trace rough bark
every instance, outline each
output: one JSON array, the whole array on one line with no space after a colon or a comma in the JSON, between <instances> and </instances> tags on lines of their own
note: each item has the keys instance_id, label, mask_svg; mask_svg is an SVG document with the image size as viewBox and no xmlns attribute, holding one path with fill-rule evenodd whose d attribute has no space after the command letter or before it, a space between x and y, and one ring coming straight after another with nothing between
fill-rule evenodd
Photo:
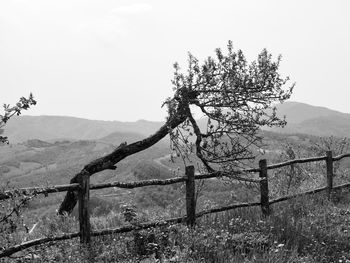
<instances>
[{"instance_id":1,"label":"rough bark","mask_svg":"<svg viewBox=\"0 0 350 263\"><path fill-rule=\"evenodd\" d=\"M80 177L87 172L90 176L94 174L102 171L107 169L111 169L115 170L116 168L115 164L127 157L131 155L144 150L152 146L158 142L166 136L169 132L169 130L172 130L186 120L187 116L185 111L182 110L184 109L183 105L179 105L177 113L169 117L167 121L157 132L143 140L128 145L125 143L123 143L119 146L111 153L93 161L87 165L77 174L70 180L70 183L78 183ZM69 190L59 208L58 213L62 215L66 213L69 214L73 211L78 199L78 195L77 191Z\"/></svg>"}]
</instances>

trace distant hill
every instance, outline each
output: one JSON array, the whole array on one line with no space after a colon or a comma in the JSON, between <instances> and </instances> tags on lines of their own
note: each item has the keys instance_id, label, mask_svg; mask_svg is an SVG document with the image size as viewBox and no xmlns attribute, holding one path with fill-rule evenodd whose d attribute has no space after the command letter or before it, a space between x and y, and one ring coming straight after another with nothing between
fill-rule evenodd
<instances>
[{"instance_id":1,"label":"distant hill","mask_svg":"<svg viewBox=\"0 0 350 263\"><path fill-rule=\"evenodd\" d=\"M323 107L313 106L308 104L296 102L287 102L276 106L277 108L278 116L282 117L285 116L288 123L285 128L270 128L266 130L272 130L272 131L291 134L292 133L308 134L320 136L350 137L350 114L333 110Z\"/></svg>"},{"instance_id":2,"label":"distant hill","mask_svg":"<svg viewBox=\"0 0 350 263\"><path fill-rule=\"evenodd\" d=\"M57 140L99 140L106 143L112 143L115 145L119 142L127 141L128 143L145 138L153 133L160 128L163 122L156 122L141 120L134 122L107 121L91 120L80 118L60 116L20 116L10 120L6 126L4 134L9 137L10 143L17 143L35 139L54 143ZM324 107L319 107L297 102L286 102L277 106L278 110L278 115L283 117L285 114L288 124L285 128L269 128L266 130L283 133L302 133L320 136L328 136L332 135L342 137L350 137L350 114L338 112ZM199 126L204 130L206 125L206 118L199 119Z\"/></svg>"},{"instance_id":3,"label":"distant hill","mask_svg":"<svg viewBox=\"0 0 350 263\"><path fill-rule=\"evenodd\" d=\"M278 111L278 115L281 116L286 115L288 123L300 123L304 121L316 118L333 116L338 115L348 115L350 118L350 114L343 113L323 107L310 105L305 103L295 102L284 102L286 103L278 104L277 107Z\"/></svg>"},{"instance_id":4,"label":"distant hill","mask_svg":"<svg viewBox=\"0 0 350 263\"><path fill-rule=\"evenodd\" d=\"M122 143L125 142L130 143L141 140L145 138L145 136L141 134L132 132L115 132L108 134L108 135L98 139L97 141L103 143L111 145L118 146Z\"/></svg>"},{"instance_id":5,"label":"distant hill","mask_svg":"<svg viewBox=\"0 0 350 263\"><path fill-rule=\"evenodd\" d=\"M4 133L12 143L23 142L32 139L37 139L47 141L52 141L60 139L91 140L102 138L114 132L131 133L135 133L147 136L156 131L163 123L141 120L134 122L106 121L91 120L80 118L61 116L20 116L12 119L6 124Z\"/></svg>"}]
</instances>

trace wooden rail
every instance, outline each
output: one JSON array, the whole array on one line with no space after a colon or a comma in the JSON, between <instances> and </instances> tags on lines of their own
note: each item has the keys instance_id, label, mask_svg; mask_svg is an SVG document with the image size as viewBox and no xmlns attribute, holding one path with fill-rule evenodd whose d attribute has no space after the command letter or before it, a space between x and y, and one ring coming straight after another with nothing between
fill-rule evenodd
<instances>
[{"instance_id":1,"label":"wooden rail","mask_svg":"<svg viewBox=\"0 0 350 263\"><path fill-rule=\"evenodd\" d=\"M53 237L49 237L38 239L33 240L21 243L21 244L11 247L0 252L0 258L5 257L11 256L13 254L28 248L35 246L40 245L51 242L66 240L78 237L80 236L80 235L79 231L78 233L71 233Z\"/></svg>"},{"instance_id":2,"label":"wooden rail","mask_svg":"<svg viewBox=\"0 0 350 263\"><path fill-rule=\"evenodd\" d=\"M95 190L115 187L127 189L131 189L143 187L148 186L165 185L169 185L182 182L186 182L186 176L182 177L176 177L168 179L163 180L159 179L143 180L134 182L121 182L117 181L106 183L94 184L90 184L90 190ZM38 194L42 194L46 195L50 193L66 192L68 190L78 190L81 188L77 182L76 184L61 185L44 187L30 187L11 190L6 191L0 194L0 201L3 200L8 199L16 195ZM259 179L248 178L244 178L237 175L248 173L257 172L260 170L258 169L247 169L245 170L238 170L230 173L224 172L217 172L206 174L195 175L195 180L199 180L222 177L229 177L235 179L249 182L254 183L259 183Z\"/></svg>"},{"instance_id":3,"label":"wooden rail","mask_svg":"<svg viewBox=\"0 0 350 263\"><path fill-rule=\"evenodd\" d=\"M90 241L92 236L98 236L116 233L122 233L165 225L186 222L189 227L193 227L196 223L196 219L208 214L221 212L239 208L261 206L262 215L268 216L271 212L271 205L280 202L295 198L320 192L327 191L328 198L331 199L333 191L345 188L350 188L350 183L347 183L333 187L333 162L350 156L350 153L344 154L334 157L332 156L332 152L328 151L325 156L309 158L297 159L276 164L268 165L265 159L259 161L259 168L254 168L234 171L230 173L218 172L199 175L195 175L194 166L186 167L186 172L185 176L162 180L157 179L126 183L122 182L114 182L99 184L89 184L89 176L82 176L78 184L51 186L45 188L41 187L24 188L0 193L0 201L19 195L38 194L45 194L61 192L69 190L77 190L79 199L79 221L80 229L78 233L70 233L54 237L48 237L29 241L6 249L0 252L0 258L8 256L25 249L50 242L52 242L80 237L80 242L87 245ZM186 182L186 216L153 222L96 231L90 231L89 208L89 191L106 188L115 187L131 189L140 187L160 185L169 185L181 182ZM195 180L223 177L224 176L253 183L260 183L261 202L243 203L235 204L227 206L214 208L196 213L195 186ZM318 161L325 161L327 172L327 186L300 193L269 200L268 170L275 169L290 165L301 163L315 162ZM243 178L239 176L247 173L259 173L259 179L251 178Z\"/></svg>"},{"instance_id":4,"label":"wooden rail","mask_svg":"<svg viewBox=\"0 0 350 263\"><path fill-rule=\"evenodd\" d=\"M347 154L338 155L340 156L333 157L333 161L338 161L344 158L349 157L350 157L350 153L345 153Z\"/></svg>"},{"instance_id":5,"label":"wooden rail","mask_svg":"<svg viewBox=\"0 0 350 263\"><path fill-rule=\"evenodd\" d=\"M267 166L267 169L273 169L280 168L286 166L293 165L291 164L306 163L311 162L322 161L326 159L326 156L322 156L320 157L304 158L300 159L296 159L284 162L271 165Z\"/></svg>"},{"instance_id":6,"label":"wooden rail","mask_svg":"<svg viewBox=\"0 0 350 263\"><path fill-rule=\"evenodd\" d=\"M0 201L3 200L11 198L16 195L38 194L42 194L46 195L50 193L67 192L65 191L72 190L79 190L79 184L70 184L66 185L51 186L45 187L36 187L22 188L13 190L5 191L2 193L0 193Z\"/></svg>"}]
</instances>

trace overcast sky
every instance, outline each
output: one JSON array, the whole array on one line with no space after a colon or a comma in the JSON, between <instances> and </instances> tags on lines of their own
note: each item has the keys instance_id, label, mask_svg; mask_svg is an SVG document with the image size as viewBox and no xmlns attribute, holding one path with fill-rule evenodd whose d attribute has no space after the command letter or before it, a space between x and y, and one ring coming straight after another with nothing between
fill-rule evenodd
<instances>
[{"instance_id":1,"label":"overcast sky","mask_svg":"<svg viewBox=\"0 0 350 263\"><path fill-rule=\"evenodd\" d=\"M201 58L212 55L217 47L225 48L228 40L232 40L235 48L243 50L250 61L265 47L275 56L282 54L281 72L297 83L292 100L330 108L350 113L350 0L291 0L287 1L271 0L183 1L151 0L147 1L81 0L0 0L0 71L1 103L15 103L19 97L32 92L39 103L27 114L32 115L66 115L94 119L132 121L140 119L163 120L167 111L161 108L162 102L172 94L172 65L176 60L185 68L188 51Z\"/></svg>"}]
</instances>

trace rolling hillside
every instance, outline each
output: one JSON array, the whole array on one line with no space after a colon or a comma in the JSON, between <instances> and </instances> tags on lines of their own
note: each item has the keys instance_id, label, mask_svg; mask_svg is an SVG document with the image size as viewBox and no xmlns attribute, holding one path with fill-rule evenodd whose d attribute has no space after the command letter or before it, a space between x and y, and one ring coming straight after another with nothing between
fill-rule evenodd
<instances>
[{"instance_id":1,"label":"rolling hillside","mask_svg":"<svg viewBox=\"0 0 350 263\"><path fill-rule=\"evenodd\" d=\"M57 185L69 183L70 179L87 164L92 161L113 151L117 145L125 141L134 141L143 138L141 134L129 133L128 134L115 132L102 138L95 140L58 140L53 143L36 139L29 140L21 143L0 146L0 187L10 188L29 187L33 186L44 187L48 185ZM169 167L156 161L170 153L168 144L162 142L142 152L133 155L125 159L118 163L116 171L107 170L92 176L91 183L98 183L114 181L133 181L152 178L169 178L172 174ZM120 189L109 188L92 193L92 200L101 200L96 202L100 203L109 200L118 200L119 204L131 199L139 201L143 206L153 204L164 206L163 201L155 202L155 198L149 195L151 188L132 191L133 192ZM31 203L31 211L36 215L42 215L48 212L53 213L63 198L63 193L59 194L51 195L45 198L39 198ZM161 189L160 195L168 189Z\"/></svg>"},{"instance_id":2,"label":"rolling hillside","mask_svg":"<svg viewBox=\"0 0 350 263\"><path fill-rule=\"evenodd\" d=\"M141 120L134 122L107 121L93 120L63 116L21 116L19 117L15 117L8 122L4 132L12 143L22 142L31 139L38 139L46 141L52 141L61 139L90 140L101 138L106 136L114 132L120 132L125 134L130 133L137 133L146 136L156 131L163 123Z\"/></svg>"},{"instance_id":3,"label":"rolling hillside","mask_svg":"<svg viewBox=\"0 0 350 263\"><path fill-rule=\"evenodd\" d=\"M5 128L5 134L12 143L23 142L32 139L36 139L53 142L56 140L68 139L69 140L96 140L103 137L108 141L108 136L112 133L117 132L126 139L119 138L122 141L133 142L133 139L141 139L155 132L164 122L153 122L144 120L140 120L135 122L103 121L61 116L20 116L9 121ZM288 124L285 128L267 128L267 130L283 133L302 133L321 136L327 136L350 137L350 114L336 111L323 107L319 107L297 102L287 102L276 106L278 109L278 116L286 116ZM206 120L202 118L199 122L201 127L205 127Z\"/></svg>"},{"instance_id":4,"label":"rolling hillside","mask_svg":"<svg viewBox=\"0 0 350 263\"><path fill-rule=\"evenodd\" d=\"M323 107L315 106L304 103L296 102L291 102L293 101L289 102L286 102L282 104L277 105L278 113L279 117L280 116L286 115L287 117L288 123L292 124L296 123L300 123L308 120L323 117L328 117L338 115L349 115L350 118L350 114L343 113L329 109L325 107Z\"/></svg>"},{"instance_id":5,"label":"rolling hillside","mask_svg":"<svg viewBox=\"0 0 350 263\"><path fill-rule=\"evenodd\" d=\"M285 116L288 123L285 128L276 128L268 129L276 132L285 133L296 133L323 136L350 137L350 114L336 111L323 107L319 107L297 102L287 102L277 106L278 111L278 116Z\"/></svg>"},{"instance_id":6,"label":"rolling hillside","mask_svg":"<svg viewBox=\"0 0 350 263\"><path fill-rule=\"evenodd\" d=\"M18 187L33 186L51 184L63 184L68 183L69 179L91 161L113 151L117 145L129 138L136 141L137 136L141 138L141 135L137 135L126 137L118 133L114 133L99 140L81 140L73 141L65 140L52 143L39 140L29 140L23 143L0 146L0 176L2 184L8 182L13 186ZM154 161L168 154L169 150L168 144L164 143L160 143L142 152L133 155L119 162L117 171L104 171L93 177L95 182L105 182L111 180L122 180L134 179L134 171L137 166L140 171L140 167L144 166L146 172L146 168L152 161L152 167L148 176L151 177L152 171L157 170L156 174L162 173L159 177L167 176L163 174L168 172L164 166Z\"/></svg>"}]
</instances>

